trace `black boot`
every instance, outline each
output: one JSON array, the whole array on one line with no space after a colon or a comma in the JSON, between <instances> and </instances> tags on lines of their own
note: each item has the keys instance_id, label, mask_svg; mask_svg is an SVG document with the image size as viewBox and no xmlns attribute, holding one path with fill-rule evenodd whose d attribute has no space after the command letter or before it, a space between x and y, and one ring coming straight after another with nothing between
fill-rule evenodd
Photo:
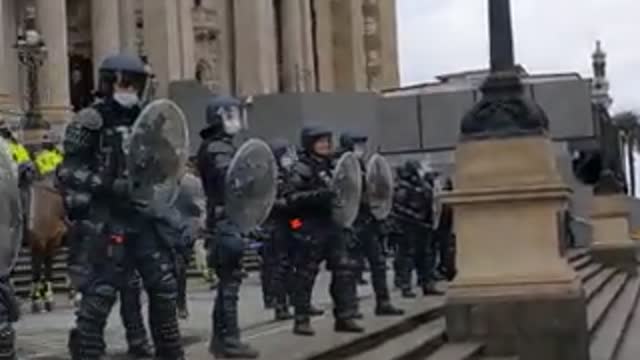
<instances>
[{"instance_id":1,"label":"black boot","mask_svg":"<svg viewBox=\"0 0 640 360\"><path fill-rule=\"evenodd\" d=\"M429 283L427 284L422 286L422 291L424 296L437 296L444 295L444 292L441 291L437 289L433 283Z\"/></svg>"},{"instance_id":2,"label":"black boot","mask_svg":"<svg viewBox=\"0 0 640 360\"><path fill-rule=\"evenodd\" d=\"M228 338L224 339L212 338L209 348L210 353L215 356L216 359L254 359L259 357L259 352L251 347L250 345L243 343L237 338Z\"/></svg>"},{"instance_id":3,"label":"black boot","mask_svg":"<svg viewBox=\"0 0 640 360\"><path fill-rule=\"evenodd\" d=\"M324 315L324 310L318 308L312 305L309 308L309 315L313 317L316 317Z\"/></svg>"},{"instance_id":4,"label":"black boot","mask_svg":"<svg viewBox=\"0 0 640 360\"><path fill-rule=\"evenodd\" d=\"M352 318L358 320L364 319L364 314L362 312L358 311L353 314Z\"/></svg>"},{"instance_id":5,"label":"black boot","mask_svg":"<svg viewBox=\"0 0 640 360\"><path fill-rule=\"evenodd\" d=\"M399 316L404 315L404 310L394 307L390 302L386 301L385 302L381 302L376 306L375 313L378 316Z\"/></svg>"},{"instance_id":6,"label":"black boot","mask_svg":"<svg viewBox=\"0 0 640 360\"><path fill-rule=\"evenodd\" d=\"M179 319L184 320L188 320L190 314L187 307L179 306L177 308L177 315Z\"/></svg>"},{"instance_id":7,"label":"black boot","mask_svg":"<svg viewBox=\"0 0 640 360\"><path fill-rule=\"evenodd\" d=\"M335 322L334 330L337 332L354 333L360 333L364 332L364 328L359 325L358 324L355 320L351 319L337 319Z\"/></svg>"},{"instance_id":8,"label":"black boot","mask_svg":"<svg viewBox=\"0 0 640 360\"><path fill-rule=\"evenodd\" d=\"M304 336L314 336L315 332L311 326L310 321L308 318L296 318L294 322L293 333L297 335Z\"/></svg>"},{"instance_id":9,"label":"black boot","mask_svg":"<svg viewBox=\"0 0 640 360\"><path fill-rule=\"evenodd\" d=\"M132 345L129 346L128 355L136 359L142 359L153 358L153 354L154 354L152 346L148 343L145 342L140 344Z\"/></svg>"},{"instance_id":10,"label":"black boot","mask_svg":"<svg viewBox=\"0 0 640 360\"><path fill-rule=\"evenodd\" d=\"M278 321L284 321L292 319L293 317L288 307L289 306L277 306L275 309L275 320Z\"/></svg>"},{"instance_id":11,"label":"black boot","mask_svg":"<svg viewBox=\"0 0 640 360\"><path fill-rule=\"evenodd\" d=\"M405 298L411 299L412 298L416 298L417 296L417 295L413 290L409 288L404 288L406 289L402 289L402 297Z\"/></svg>"}]
</instances>

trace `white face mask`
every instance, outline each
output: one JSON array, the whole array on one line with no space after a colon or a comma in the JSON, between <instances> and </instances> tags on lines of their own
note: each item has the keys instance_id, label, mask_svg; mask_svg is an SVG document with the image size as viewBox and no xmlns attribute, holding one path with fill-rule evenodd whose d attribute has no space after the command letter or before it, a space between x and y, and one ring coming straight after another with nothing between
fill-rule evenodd
<instances>
[{"instance_id":1,"label":"white face mask","mask_svg":"<svg viewBox=\"0 0 640 360\"><path fill-rule=\"evenodd\" d=\"M236 107L232 107L230 108L221 108L218 113L221 117L223 121L223 124L225 132L230 135L234 135L238 133L242 128L242 123L241 118L240 109Z\"/></svg>"},{"instance_id":2,"label":"white face mask","mask_svg":"<svg viewBox=\"0 0 640 360\"><path fill-rule=\"evenodd\" d=\"M359 158L363 158L365 155L367 150L366 145L367 144L356 144L354 147L353 152L355 156Z\"/></svg>"},{"instance_id":3,"label":"white face mask","mask_svg":"<svg viewBox=\"0 0 640 360\"><path fill-rule=\"evenodd\" d=\"M139 104L139 98L137 94L136 93L124 92L116 92L113 96L114 100L120 104L122 106L126 108L131 108L136 105Z\"/></svg>"}]
</instances>

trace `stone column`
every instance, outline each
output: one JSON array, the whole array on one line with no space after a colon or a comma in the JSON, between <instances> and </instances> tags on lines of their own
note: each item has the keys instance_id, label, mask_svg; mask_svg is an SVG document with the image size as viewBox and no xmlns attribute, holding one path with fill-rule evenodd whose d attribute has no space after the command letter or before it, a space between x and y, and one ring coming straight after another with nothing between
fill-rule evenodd
<instances>
[{"instance_id":1,"label":"stone column","mask_svg":"<svg viewBox=\"0 0 640 360\"><path fill-rule=\"evenodd\" d=\"M238 95L243 96L273 93L278 91L278 80L276 50L275 14L272 1L248 1L244 0L234 2L235 57L236 67L236 91Z\"/></svg>"},{"instance_id":2,"label":"stone column","mask_svg":"<svg viewBox=\"0 0 640 360\"><path fill-rule=\"evenodd\" d=\"M316 87L315 70L315 66L312 31L311 4L309 0L283 0L281 9L279 9L282 22L281 27L282 40L282 78L284 90L290 92L294 92L315 91Z\"/></svg>"},{"instance_id":3,"label":"stone column","mask_svg":"<svg viewBox=\"0 0 640 360\"><path fill-rule=\"evenodd\" d=\"M119 32L120 38L120 49L127 53L134 54L138 54L136 14L136 0L117 0L119 3L119 22L120 28Z\"/></svg>"},{"instance_id":4,"label":"stone column","mask_svg":"<svg viewBox=\"0 0 640 360\"><path fill-rule=\"evenodd\" d=\"M317 63L318 75L317 84L320 91L330 92L335 89L334 53L333 40L333 27L331 5L332 1L317 0L313 0L312 4L315 16L315 50L318 55Z\"/></svg>"},{"instance_id":5,"label":"stone column","mask_svg":"<svg viewBox=\"0 0 640 360\"><path fill-rule=\"evenodd\" d=\"M92 40L95 83L98 83L97 73L100 65L105 58L120 52L121 48L121 38L120 12L119 1L92 0L91 5L91 12Z\"/></svg>"},{"instance_id":6,"label":"stone column","mask_svg":"<svg viewBox=\"0 0 640 360\"><path fill-rule=\"evenodd\" d=\"M157 96L162 97L167 97L170 82L187 78L192 78L196 75L192 70L194 66L193 42L194 42L190 11L185 10L187 0L143 0L145 50L148 55L149 61L158 81Z\"/></svg>"},{"instance_id":7,"label":"stone column","mask_svg":"<svg viewBox=\"0 0 640 360\"><path fill-rule=\"evenodd\" d=\"M591 222L593 229L593 237L592 252L595 259L607 265L621 268L632 274L637 274L637 265L636 252L638 247L635 242L631 239L629 221L630 211L629 200L625 194L613 194L609 195L604 194L594 196L592 204Z\"/></svg>"},{"instance_id":8,"label":"stone column","mask_svg":"<svg viewBox=\"0 0 640 360\"><path fill-rule=\"evenodd\" d=\"M193 1L191 0L178 0L177 18L181 39L180 38L181 52L181 63L182 79L191 79L195 78L195 43L193 21L192 13Z\"/></svg>"},{"instance_id":9,"label":"stone column","mask_svg":"<svg viewBox=\"0 0 640 360\"><path fill-rule=\"evenodd\" d=\"M17 25L17 0L0 1L0 69L4 69L0 75L0 106L11 109L16 109L22 93L20 86L20 69L16 51L13 47L16 41Z\"/></svg>"},{"instance_id":10,"label":"stone column","mask_svg":"<svg viewBox=\"0 0 640 360\"><path fill-rule=\"evenodd\" d=\"M67 31L67 17L66 0L35 0L37 11L37 27L42 32L48 51L48 55L41 70L41 80L40 95L43 118L51 124L54 130L60 130L69 119L71 114L69 82L69 65Z\"/></svg>"},{"instance_id":11,"label":"stone column","mask_svg":"<svg viewBox=\"0 0 640 360\"><path fill-rule=\"evenodd\" d=\"M336 90L354 91L367 90L366 58L365 56L364 37L363 0L352 0L348 1L336 0L331 0L331 8L332 18L334 58L335 86Z\"/></svg>"},{"instance_id":12,"label":"stone column","mask_svg":"<svg viewBox=\"0 0 640 360\"><path fill-rule=\"evenodd\" d=\"M9 1L0 1L0 69L4 69L0 73L0 110L6 108L11 103L9 89L9 77L10 73L6 71L7 67L8 57L15 56L15 50L10 49L9 40L5 35L8 29L8 25L5 21L10 18L7 16Z\"/></svg>"},{"instance_id":13,"label":"stone column","mask_svg":"<svg viewBox=\"0 0 640 360\"><path fill-rule=\"evenodd\" d=\"M375 33L377 49L368 49L367 51L376 50L379 63L379 72L375 78L370 80L370 84L373 89L381 89L397 87L400 86L398 56L397 31L397 23L396 0L367 0L371 6L377 7L377 18L375 24L369 24L376 27Z\"/></svg>"}]
</instances>

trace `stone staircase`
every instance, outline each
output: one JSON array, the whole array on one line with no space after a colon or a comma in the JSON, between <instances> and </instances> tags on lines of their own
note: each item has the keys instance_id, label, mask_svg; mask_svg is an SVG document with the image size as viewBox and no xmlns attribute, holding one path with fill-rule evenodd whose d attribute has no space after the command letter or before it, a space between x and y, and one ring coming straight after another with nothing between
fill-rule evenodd
<instances>
[{"instance_id":1,"label":"stone staircase","mask_svg":"<svg viewBox=\"0 0 640 360\"><path fill-rule=\"evenodd\" d=\"M417 311L409 311L406 317L399 319L374 318L370 327L368 322L366 334L344 338L338 341L334 338L329 339L324 347L317 345L308 354L301 354L291 358L302 360L328 360L332 359L373 360L517 360L517 357L494 358L484 356L484 345L480 343L452 343L447 341L446 327L444 315L444 299L430 298L423 302L430 304ZM640 332L640 318L633 317L640 295L640 278L631 276L624 272L595 263L588 250L571 250L566 258L576 270L583 284L588 303L588 323L591 342L591 360L624 360L638 359L640 355L636 352L634 357L619 357L625 347L640 349L635 333L629 336L627 331L634 322Z\"/></svg>"},{"instance_id":2,"label":"stone staircase","mask_svg":"<svg viewBox=\"0 0 640 360\"><path fill-rule=\"evenodd\" d=\"M29 248L25 247L20 252L19 257L13 270L11 276L11 282L18 298L30 298L32 282L31 259L31 253ZM64 246L55 255L53 266L53 289L55 294L69 294L71 288L71 284L67 272L67 267L68 249ZM245 257L243 263L245 270L250 271L258 271L261 264L261 259L257 251L253 248L247 247L245 251ZM197 270L193 260L187 273L189 278L198 278L203 275Z\"/></svg>"}]
</instances>

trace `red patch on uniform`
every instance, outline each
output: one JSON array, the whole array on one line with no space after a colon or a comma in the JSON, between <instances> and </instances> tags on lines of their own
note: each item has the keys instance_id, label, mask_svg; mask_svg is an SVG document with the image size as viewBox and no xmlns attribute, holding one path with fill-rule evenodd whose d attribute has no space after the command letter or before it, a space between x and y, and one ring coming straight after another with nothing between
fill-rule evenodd
<instances>
[{"instance_id":1,"label":"red patch on uniform","mask_svg":"<svg viewBox=\"0 0 640 360\"><path fill-rule=\"evenodd\" d=\"M112 235L111 238L112 243L119 245L124 243L125 237L121 235Z\"/></svg>"},{"instance_id":2,"label":"red patch on uniform","mask_svg":"<svg viewBox=\"0 0 640 360\"><path fill-rule=\"evenodd\" d=\"M291 220L290 220L289 224L291 229L294 230L299 230L301 227L302 229L303 224L302 220L298 218L296 218Z\"/></svg>"}]
</instances>

